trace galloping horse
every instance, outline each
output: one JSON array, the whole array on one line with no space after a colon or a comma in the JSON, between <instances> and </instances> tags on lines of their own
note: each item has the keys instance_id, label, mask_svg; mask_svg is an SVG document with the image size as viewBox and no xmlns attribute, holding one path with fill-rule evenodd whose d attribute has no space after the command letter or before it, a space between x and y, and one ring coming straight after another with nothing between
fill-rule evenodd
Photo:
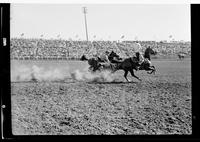
<instances>
[{"instance_id":1,"label":"galloping horse","mask_svg":"<svg viewBox=\"0 0 200 142\"><path fill-rule=\"evenodd\" d=\"M103 68L105 69L109 69L114 73L115 71L120 70L124 70L125 73L124 74L125 79L129 82L129 80L127 78L128 72L130 72L132 76L136 78L141 81L141 79L135 75L133 69L137 70L137 66L141 66L139 68L139 70L143 70L150 71L152 72L148 72L146 73L152 74L154 71L154 75L156 70L154 66L151 66L149 61L148 60L150 59L150 55L153 54L155 55L156 54L151 48L147 48L145 51L144 58L145 56L145 61L140 65L139 65L137 57L135 57L135 56L124 59L122 62L118 63L116 63L116 65L114 69L112 67L110 68L110 66L104 66L103 64ZM113 56L115 55L114 53Z\"/></svg>"},{"instance_id":2,"label":"galloping horse","mask_svg":"<svg viewBox=\"0 0 200 142\"><path fill-rule=\"evenodd\" d=\"M185 56L185 54L181 53L180 54L179 52L178 57L181 61Z\"/></svg>"}]
</instances>

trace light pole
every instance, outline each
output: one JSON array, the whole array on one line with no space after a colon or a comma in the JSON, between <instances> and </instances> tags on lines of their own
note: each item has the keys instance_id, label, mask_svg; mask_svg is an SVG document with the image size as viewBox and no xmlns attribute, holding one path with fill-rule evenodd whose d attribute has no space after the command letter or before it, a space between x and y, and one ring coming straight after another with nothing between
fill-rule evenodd
<instances>
[{"instance_id":1,"label":"light pole","mask_svg":"<svg viewBox=\"0 0 200 142\"><path fill-rule=\"evenodd\" d=\"M86 34L86 38L88 42L88 37L87 26L87 22L86 15L87 11L86 7L83 7L83 11L85 20L85 24Z\"/></svg>"}]
</instances>

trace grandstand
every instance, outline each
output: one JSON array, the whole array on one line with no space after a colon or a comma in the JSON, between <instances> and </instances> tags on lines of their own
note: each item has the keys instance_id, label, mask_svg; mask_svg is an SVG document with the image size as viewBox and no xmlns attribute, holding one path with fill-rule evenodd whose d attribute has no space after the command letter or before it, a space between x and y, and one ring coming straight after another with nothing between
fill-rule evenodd
<instances>
[{"instance_id":1,"label":"grandstand","mask_svg":"<svg viewBox=\"0 0 200 142\"><path fill-rule=\"evenodd\" d=\"M53 40L45 39L34 39L16 38L12 38L11 41L10 54L11 60L67 60L79 60L83 54L87 56L89 58L93 56L93 55L95 51L98 55L103 54L106 50L111 51L113 50L123 58L131 56L135 54L135 50L137 47L135 43L135 41L124 41L120 42L114 41L79 41L65 40L51 39ZM144 41L139 41L142 47L142 51L143 51L149 46L158 52L158 55L162 56L170 56L175 55L181 52L186 54L186 55L190 56L191 52L191 43L189 42L174 42L172 43L166 42Z\"/></svg>"}]
</instances>

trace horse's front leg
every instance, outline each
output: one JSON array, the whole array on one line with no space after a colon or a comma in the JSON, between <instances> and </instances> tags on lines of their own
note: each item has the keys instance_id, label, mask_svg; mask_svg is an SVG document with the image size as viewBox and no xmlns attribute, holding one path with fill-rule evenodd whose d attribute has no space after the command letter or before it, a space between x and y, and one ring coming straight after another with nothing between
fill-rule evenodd
<instances>
[{"instance_id":1,"label":"horse's front leg","mask_svg":"<svg viewBox=\"0 0 200 142\"><path fill-rule=\"evenodd\" d=\"M155 70L151 70L151 72L147 72L148 74L152 74L154 71Z\"/></svg>"},{"instance_id":2,"label":"horse's front leg","mask_svg":"<svg viewBox=\"0 0 200 142\"><path fill-rule=\"evenodd\" d=\"M154 70L153 73L154 71L154 76L156 71L156 70L154 66L152 66Z\"/></svg>"},{"instance_id":3,"label":"horse's front leg","mask_svg":"<svg viewBox=\"0 0 200 142\"><path fill-rule=\"evenodd\" d=\"M155 66L151 66L152 70L151 74L152 73L154 73L154 76L156 71Z\"/></svg>"},{"instance_id":4,"label":"horse's front leg","mask_svg":"<svg viewBox=\"0 0 200 142\"><path fill-rule=\"evenodd\" d=\"M129 81L127 78L128 70L125 70L124 76L127 81L128 83Z\"/></svg>"},{"instance_id":5,"label":"horse's front leg","mask_svg":"<svg viewBox=\"0 0 200 142\"><path fill-rule=\"evenodd\" d=\"M152 74L152 73L156 74L155 73L156 70L154 66L150 66L147 70L151 70L151 72L147 72L148 74Z\"/></svg>"},{"instance_id":6,"label":"horse's front leg","mask_svg":"<svg viewBox=\"0 0 200 142\"><path fill-rule=\"evenodd\" d=\"M143 81L141 79L134 74L133 70L130 70L131 75L136 78L140 81Z\"/></svg>"}]
</instances>

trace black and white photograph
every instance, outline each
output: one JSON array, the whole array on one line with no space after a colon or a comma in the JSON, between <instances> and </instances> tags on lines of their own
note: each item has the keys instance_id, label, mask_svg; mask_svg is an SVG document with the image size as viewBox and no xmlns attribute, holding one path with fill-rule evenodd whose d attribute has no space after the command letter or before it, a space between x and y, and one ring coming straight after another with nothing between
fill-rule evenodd
<instances>
[{"instance_id":1,"label":"black and white photograph","mask_svg":"<svg viewBox=\"0 0 200 142\"><path fill-rule=\"evenodd\" d=\"M191 5L186 3L167 4L157 3L85 3L10 3L10 48L11 110L12 132L13 136L28 135L146 135L192 135L192 113L191 70Z\"/></svg>"}]
</instances>

